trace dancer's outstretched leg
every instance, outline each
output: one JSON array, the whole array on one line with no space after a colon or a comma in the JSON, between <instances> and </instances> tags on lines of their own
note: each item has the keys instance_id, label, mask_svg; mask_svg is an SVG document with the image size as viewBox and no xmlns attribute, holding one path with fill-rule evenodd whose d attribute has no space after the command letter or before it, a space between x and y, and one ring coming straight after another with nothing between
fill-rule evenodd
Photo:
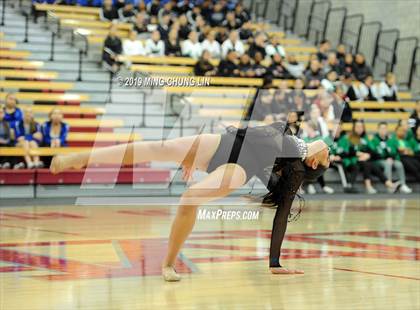
<instances>
[{"instance_id":1,"label":"dancer's outstretched leg","mask_svg":"<svg viewBox=\"0 0 420 310\"><path fill-rule=\"evenodd\" d=\"M169 239L168 252L165 260L163 264L162 272L163 276L166 281L179 281L180 277L173 268L177 256L183 244L192 230L195 223L198 207L201 205L217 199L222 198L244 185L246 181L246 172L242 167L236 164L226 164L221 166L210 174L200 182L193 185L182 195L176 217L173 222Z\"/></svg>"},{"instance_id":2,"label":"dancer's outstretched leg","mask_svg":"<svg viewBox=\"0 0 420 310\"><path fill-rule=\"evenodd\" d=\"M107 147L94 148L90 151L83 152L66 155L60 155L53 158L50 169L52 173L58 173L71 168L79 169L89 165L100 164L112 164L131 165L144 162L153 161L163 161L181 163L199 137L199 144L195 159L195 166L199 169L205 170L210 160L214 154L220 142L220 135L214 134L201 134L203 135L177 138L164 141L141 141Z\"/></svg>"}]
</instances>

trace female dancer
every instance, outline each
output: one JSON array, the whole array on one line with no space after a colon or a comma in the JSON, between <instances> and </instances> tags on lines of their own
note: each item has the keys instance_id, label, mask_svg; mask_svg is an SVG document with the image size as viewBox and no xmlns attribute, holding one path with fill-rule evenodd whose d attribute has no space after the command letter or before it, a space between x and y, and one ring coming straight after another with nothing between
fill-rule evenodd
<instances>
[{"instance_id":1,"label":"female dancer","mask_svg":"<svg viewBox=\"0 0 420 310\"><path fill-rule=\"evenodd\" d=\"M183 244L193 229L199 205L224 197L244 185L251 177L256 176L262 180L270 191L265 197L264 202L269 202L278 206L274 220L270 250L270 269L272 273L304 273L298 270L289 270L281 266L279 261L281 244L283 240L292 203L295 195L305 177L315 179L329 166L329 152L326 144L320 140L308 144L292 135L288 126L281 123L275 123L269 126L239 129L230 126L225 134L203 134L164 141L143 141L101 148L86 152L54 157L50 168L53 173L58 173L66 169L73 168L79 169L92 164L110 164L121 163L131 165L142 162L155 161L175 162L183 166L183 177L185 181L190 180L195 169L210 173L201 181L192 185L182 194L179 207L171 229L167 255L163 263L162 272L165 281L179 281L180 277L173 268L177 256Z\"/></svg>"}]
</instances>

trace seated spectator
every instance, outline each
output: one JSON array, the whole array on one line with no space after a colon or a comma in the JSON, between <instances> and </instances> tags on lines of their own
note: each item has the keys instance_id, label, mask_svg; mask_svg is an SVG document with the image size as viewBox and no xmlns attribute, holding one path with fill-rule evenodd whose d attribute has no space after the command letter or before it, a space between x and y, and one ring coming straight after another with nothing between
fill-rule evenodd
<instances>
[{"instance_id":1,"label":"seated spectator","mask_svg":"<svg viewBox=\"0 0 420 310\"><path fill-rule=\"evenodd\" d=\"M236 30L241 27L241 21L238 19L236 17L234 12L229 12L226 14L226 18L221 24L221 26L227 28L228 30L229 31Z\"/></svg>"},{"instance_id":2,"label":"seated spectator","mask_svg":"<svg viewBox=\"0 0 420 310\"><path fill-rule=\"evenodd\" d=\"M378 177L386 186L390 192L393 192L396 188L392 181L388 180L381 169L376 160L378 156L372 145L371 141L366 133L364 122L360 121L354 121L352 132L347 137L346 141L347 146L341 146L347 149L347 154L342 156L343 160L343 164L348 174L349 172L349 182L352 186L356 180L357 175L359 171L362 172L366 191L369 194L375 194L377 193L376 189L372 186L372 180L373 176Z\"/></svg>"},{"instance_id":3,"label":"seated spectator","mask_svg":"<svg viewBox=\"0 0 420 310\"><path fill-rule=\"evenodd\" d=\"M318 51L316 55L319 61L319 62L323 63L323 62L327 61L328 55L329 52L331 48L331 44L329 40L322 40L320 43Z\"/></svg>"},{"instance_id":4,"label":"seated spectator","mask_svg":"<svg viewBox=\"0 0 420 310\"><path fill-rule=\"evenodd\" d=\"M344 73L349 73L347 74L353 75L354 73L354 66L353 55L351 53L347 53L345 56L344 61Z\"/></svg>"},{"instance_id":5,"label":"seated spectator","mask_svg":"<svg viewBox=\"0 0 420 310\"><path fill-rule=\"evenodd\" d=\"M408 119L409 126L412 130L414 134L415 132L416 134L418 127L420 127L420 100L417 100L415 109L410 116L409 121Z\"/></svg>"},{"instance_id":6,"label":"seated spectator","mask_svg":"<svg viewBox=\"0 0 420 310\"><path fill-rule=\"evenodd\" d=\"M100 20L105 21L109 21L118 20L119 18L119 16L117 8L113 6L112 0L104 0L103 5L101 9L99 14Z\"/></svg>"},{"instance_id":7,"label":"seated spectator","mask_svg":"<svg viewBox=\"0 0 420 310\"><path fill-rule=\"evenodd\" d=\"M159 24L162 24L163 18L165 15L169 15L169 18L170 20L173 13L173 9L176 4L174 6L173 2L169 1L168 1L162 5L164 6L160 8L158 13L157 18Z\"/></svg>"},{"instance_id":8,"label":"seated spectator","mask_svg":"<svg viewBox=\"0 0 420 310\"><path fill-rule=\"evenodd\" d=\"M267 72L267 67L265 66L261 63L264 59L263 54L260 52L258 51L255 53L254 60L253 70L255 74L256 79L257 78L261 78L265 76Z\"/></svg>"},{"instance_id":9,"label":"seated spectator","mask_svg":"<svg viewBox=\"0 0 420 310\"><path fill-rule=\"evenodd\" d=\"M293 90L289 95L289 110L292 111L302 111L304 112L304 116L308 117L308 116L310 112L310 107L309 101L304 91L303 92L304 82L302 79L299 78L294 81Z\"/></svg>"},{"instance_id":10,"label":"seated spectator","mask_svg":"<svg viewBox=\"0 0 420 310\"><path fill-rule=\"evenodd\" d=\"M176 29L172 29L169 33L168 38L165 42L165 55L170 56L175 56L177 57L182 56L181 47L178 38L178 30Z\"/></svg>"},{"instance_id":11,"label":"seated spectator","mask_svg":"<svg viewBox=\"0 0 420 310\"><path fill-rule=\"evenodd\" d=\"M67 137L69 130L69 126L63 120L63 114L59 108L53 108L49 114L49 120L43 124L41 128L42 132L43 140L43 145L49 147L63 147L67 146Z\"/></svg>"},{"instance_id":12,"label":"seated spectator","mask_svg":"<svg viewBox=\"0 0 420 310\"><path fill-rule=\"evenodd\" d=\"M197 5L195 6L193 6L193 8L187 12L185 13L183 13L179 12L178 14L179 16L183 14L185 14L190 24L194 24L196 19L199 15L204 17L201 13L201 7Z\"/></svg>"},{"instance_id":13,"label":"seated spectator","mask_svg":"<svg viewBox=\"0 0 420 310\"><path fill-rule=\"evenodd\" d=\"M346 49L345 45L343 44L339 44L336 49L336 57L340 64L340 65L344 66L345 61Z\"/></svg>"},{"instance_id":14,"label":"seated spectator","mask_svg":"<svg viewBox=\"0 0 420 310\"><path fill-rule=\"evenodd\" d=\"M385 79L386 80L381 82L377 88L377 97L379 101L398 101L398 88L396 82L395 76L393 73L389 72L386 75Z\"/></svg>"},{"instance_id":15,"label":"seated spectator","mask_svg":"<svg viewBox=\"0 0 420 310\"><path fill-rule=\"evenodd\" d=\"M146 5L145 1L142 0L138 1L137 5L135 9L138 15L138 13L144 13L142 14L146 17L148 17L147 9L147 5Z\"/></svg>"},{"instance_id":16,"label":"seated spectator","mask_svg":"<svg viewBox=\"0 0 420 310\"><path fill-rule=\"evenodd\" d=\"M153 17L157 17L160 9L160 0L153 0L149 2L146 7L147 7L147 11L149 15Z\"/></svg>"},{"instance_id":17,"label":"seated spectator","mask_svg":"<svg viewBox=\"0 0 420 310\"><path fill-rule=\"evenodd\" d=\"M404 167L406 173L411 175L415 178L417 182L420 182L420 151L418 142L412 133L407 127L409 127L405 125L400 122L395 130L395 134L392 135L389 141L390 148L396 148L398 151L399 157Z\"/></svg>"},{"instance_id":18,"label":"seated spectator","mask_svg":"<svg viewBox=\"0 0 420 310\"><path fill-rule=\"evenodd\" d=\"M314 59L310 61L310 63L309 67L305 72L305 77L307 84L307 88L314 89L318 88L319 87L324 76L322 72L321 66L319 61L315 59Z\"/></svg>"},{"instance_id":19,"label":"seated spectator","mask_svg":"<svg viewBox=\"0 0 420 310\"><path fill-rule=\"evenodd\" d=\"M156 30L152 32L151 38L147 39L145 44L146 54L152 56L164 56L165 52L165 49L164 42L161 40L159 31Z\"/></svg>"},{"instance_id":20,"label":"seated spectator","mask_svg":"<svg viewBox=\"0 0 420 310\"><path fill-rule=\"evenodd\" d=\"M25 153L24 157L27 169L38 168L42 168L43 164L40 160L39 156L30 156L30 150L38 148L38 146L42 144L43 137L41 131L41 126L34 120L32 110L30 107L24 108L24 116L23 120L16 122L13 126L14 133L16 141L18 146L23 148Z\"/></svg>"},{"instance_id":21,"label":"seated spectator","mask_svg":"<svg viewBox=\"0 0 420 310\"><path fill-rule=\"evenodd\" d=\"M346 93L350 101L377 101L377 91L375 86L373 82L373 77L369 75L370 76L367 76L363 82L357 82L353 83L351 82L349 87L347 93Z\"/></svg>"},{"instance_id":22,"label":"seated spectator","mask_svg":"<svg viewBox=\"0 0 420 310\"><path fill-rule=\"evenodd\" d=\"M133 30L135 31L139 34L146 33L148 32L147 26L147 22L146 15L142 12L140 12L136 14L136 17L133 22Z\"/></svg>"},{"instance_id":23,"label":"seated spectator","mask_svg":"<svg viewBox=\"0 0 420 310\"><path fill-rule=\"evenodd\" d=\"M21 121L23 118L23 114L20 108L17 107L18 103L18 101L14 93L8 93L5 98L4 116L4 120L10 123L12 123L17 121Z\"/></svg>"},{"instance_id":24,"label":"seated spectator","mask_svg":"<svg viewBox=\"0 0 420 310\"><path fill-rule=\"evenodd\" d=\"M212 76L216 75L217 70L216 69L210 62L211 56L210 52L208 50L204 50L200 58L196 64L194 68L194 74L197 76Z\"/></svg>"},{"instance_id":25,"label":"seated spectator","mask_svg":"<svg viewBox=\"0 0 420 310\"><path fill-rule=\"evenodd\" d=\"M262 54L263 59L265 58L266 54L266 37L264 33L260 33L255 37L254 41L250 46L248 52L251 58L255 58L255 54L258 52Z\"/></svg>"},{"instance_id":26,"label":"seated spectator","mask_svg":"<svg viewBox=\"0 0 420 310\"><path fill-rule=\"evenodd\" d=\"M243 54L245 50L243 43L239 40L239 35L237 31L232 31L229 35L229 39L223 42L222 47L222 57L226 57L227 53L232 50L236 52L239 56Z\"/></svg>"},{"instance_id":27,"label":"seated spectator","mask_svg":"<svg viewBox=\"0 0 420 310\"><path fill-rule=\"evenodd\" d=\"M123 7L118 10L118 12L119 20L122 22L130 22L135 16L134 6L132 2L130 1L126 1L123 6Z\"/></svg>"},{"instance_id":28,"label":"seated spectator","mask_svg":"<svg viewBox=\"0 0 420 310\"><path fill-rule=\"evenodd\" d=\"M114 5L117 9L118 11L121 8L123 8L126 2L126 0L114 0ZM127 0L129 1L131 0Z\"/></svg>"},{"instance_id":29,"label":"seated spectator","mask_svg":"<svg viewBox=\"0 0 420 310\"><path fill-rule=\"evenodd\" d=\"M221 25L225 18L225 13L223 9L223 5L219 2L216 2L213 7L213 9L209 16L209 24L213 27L221 26Z\"/></svg>"},{"instance_id":30,"label":"seated spectator","mask_svg":"<svg viewBox=\"0 0 420 310\"><path fill-rule=\"evenodd\" d=\"M268 69L269 74L273 76L273 78L288 79L292 78L292 76L289 72L285 66L281 55L276 53L277 54L272 55L272 60L271 64Z\"/></svg>"},{"instance_id":31,"label":"seated spectator","mask_svg":"<svg viewBox=\"0 0 420 310\"><path fill-rule=\"evenodd\" d=\"M338 80L337 73L331 69L321 81L321 84L326 91L330 92L334 92L337 82L337 78Z\"/></svg>"},{"instance_id":32,"label":"seated spectator","mask_svg":"<svg viewBox=\"0 0 420 310\"><path fill-rule=\"evenodd\" d=\"M216 36L216 40L219 44L223 45L222 44L229 39L229 34L226 28L219 28ZM223 55L222 56L223 58Z\"/></svg>"},{"instance_id":33,"label":"seated spectator","mask_svg":"<svg viewBox=\"0 0 420 310\"><path fill-rule=\"evenodd\" d=\"M253 77L255 76L255 72L250 58L248 54L244 54L240 56L240 59L238 67L239 75L241 77Z\"/></svg>"},{"instance_id":34,"label":"seated spectator","mask_svg":"<svg viewBox=\"0 0 420 310\"><path fill-rule=\"evenodd\" d=\"M194 5L191 1L187 0L182 0L184 1L179 2L176 7L173 8L173 9L178 15L185 14L193 10L194 6Z\"/></svg>"},{"instance_id":35,"label":"seated spectator","mask_svg":"<svg viewBox=\"0 0 420 310\"><path fill-rule=\"evenodd\" d=\"M274 116L273 105L274 107L274 97L275 89L263 89L265 90L260 90L251 110L252 112L249 120L258 121L263 121L269 124L273 123L275 119Z\"/></svg>"},{"instance_id":36,"label":"seated spectator","mask_svg":"<svg viewBox=\"0 0 420 310\"><path fill-rule=\"evenodd\" d=\"M280 42L280 38L277 36L273 36L271 39L269 44L265 47L266 55L270 56L271 57L276 54L279 54L282 58L286 57L286 53L284 48L281 46Z\"/></svg>"},{"instance_id":37,"label":"seated spectator","mask_svg":"<svg viewBox=\"0 0 420 310\"><path fill-rule=\"evenodd\" d=\"M123 41L123 54L127 56L146 55L146 52L142 42L141 41L137 39L137 33L133 30L129 32L129 37Z\"/></svg>"},{"instance_id":38,"label":"seated spectator","mask_svg":"<svg viewBox=\"0 0 420 310\"><path fill-rule=\"evenodd\" d=\"M198 35L199 41L202 42L206 36L203 34L208 32L210 28L209 27L206 23L203 17L200 15L201 16L197 16L196 20L192 27L192 31L196 31Z\"/></svg>"},{"instance_id":39,"label":"seated spectator","mask_svg":"<svg viewBox=\"0 0 420 310\"><path fill-rule=\"evenodd\" d=\"M378 156L378 161L380 165L383 168L386 178L391 181L393 180L392 173L393 168L395 169L398 175L398 179L401 185L399 189L402 193L411 193L412 191L406 184L406 179L405 174L404 167L402 163L399 159L398 149L396 145L392 143L389 143L388 126L386 122L381 122L378 124L378 128L377 132L372 139L372 146L374 150Z\"/></svg>"},{"instance_id":40,"label":"seated spectator","mask_svg":"<svg viewBox=\"0 0 420 310\"><path fill-rule=\"evenodd\" d=\"M188 36L191 31L191 28L189 24L188 25L188 20L185 14L181 15L180 15L178 19L179 25L179 40L183 41L184 40L188 39Z\"/></svg>"},{"instance_id":41,"label":"seated spectator","mask_svg":"<svg viewBox=\"0 0 420 310\"><path fill-rule=\"evenodd\" d=\"M251 41L250 43L252 42L253 34L253 30L251 21L246 21L239 30L239 34L240 40L247 41Z\"/></svg>"},{"instance_id":42,"label":"seated spectator","mask_svg":"<svg viewBox=\"0 0 420 310\"><path fill-rule=\"evenodd\" d=\"M289 72L294 78L301 78L305 69L304 65L298 62L296 59L295 55L291 54L290 53L287 57L287 62L285 65L286 68Z\"/></svg>"},{"instance_id":43,"label":"seated spectator","mask_svg":"<svg viewBox=\"0 0 420 310\"><path fill-rule=\"evenodd\" d=\"M237 64L237 54L235 51L231 50L232 51L229 51L225 59L219 62L218 71L217 75L225 77L231 77L238 76L239 72Z\"/></svg>"},{"instance_id":44,"label":"seated spectator","mask_svg":"<svg viewBox=\"0 0 420 310\"><path fill-rule=\"evenodd\" d=\"M202 48L201 44L198 40L198 36L196 31L191 31L188 37L188 40L183 41L181 45L182 51L182 55L186 57L190 57L196 59L197 59L201 56L202 52Z\"/></svg>"},{"instance_id":45,"label":"seated spectator","mask_svg":"<svg viewBox=\"0 0 420 310\"><path fill-rule=\"evenodd\" d=\"M354 75L357 80L362 81L369 75L372 75L372 71L370 67L366 64L365 58L363 54L358 53L355 58L354 65Z\"/></svg>"},{"instance_id":46,"label":"seated spectator","mask_svg":"<svg viewBox=\"0 0 420 310\"><path fill-rule=\"evenodd\" d=\"M122 44L121 40L118 36L117 31L117 25L112 25L110 29L109 33L105 40L103 52L102 59L107 65L111 67L110 69L114 72L118 71L121 63L118 61L118 57L122 54Z\"/></svg>"},{"instance_id":47,"label":"seated spectator","mask_svg":"<svg viewBox=\"0 0 420 310\"><path fill-rule=\"evenodd\" d=\"M236 4L235 8L234 13L235 11L235 17L240 20L241 25L251 20L251 15L247 9L246 8L245 9L243 5L240 1Z\"/></svg>"},{"instance_id":48,"label":"seated spectator","mask_svg":"<svg viewBox=\"0 0 420 310\"><path fill-rule=\"evenodd\" d=\"M326 62L323 68L324 73L326 74L330 71L335 71L337 74L337 76L342 76L344 72L344 67L337 58L336 53L332 52L330 52L329 54L328 52L328 57Z\"/></svg>"},{"instance_id":49,"label":"seated spectator","mask_svg":"<svg viewBox=\"0 0 420 310\"><path fill-rule=\"evenodd\" d=\"M9 122L5 120L5 112L4 108L1 104L0 107L0 147L8 147L13 146L10 127ZM7 169L11 168L12 162L12 158L10 158L6 156L0 156L0 169Z\"/></svg>"},{"instance_id":50,"label":"seated spectator","mask_svg":"<svg viewBox=\"0 0 420 310\"><path fill-rule=\"evenodd\" d=\"M170 29L169 23L170 25L171 18L170 14L164 14L161 19L160 23L157 28L157 29L159 32L162 40L165 41L167 40Z\"/></svg>"},{"instance_id":51,"label":"seated spectator","mask_svg":"<svg viewBox=\"0 0 420 310\"><path fill-rule=\"evenodd\" d=\"M203 50L206 50L210 52L212 58L220 58L221 54L221 47L219 43L215 40L216 34L217 33L213 30L212 29L207 35L206 39L202 42L202 46Z\"/></svg>"}]
</instances>

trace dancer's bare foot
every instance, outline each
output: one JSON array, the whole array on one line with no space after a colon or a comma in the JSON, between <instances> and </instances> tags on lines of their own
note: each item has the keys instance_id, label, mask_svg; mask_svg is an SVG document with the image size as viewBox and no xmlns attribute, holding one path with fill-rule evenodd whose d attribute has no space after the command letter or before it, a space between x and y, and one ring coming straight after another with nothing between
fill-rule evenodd
<instances>
[{"instance_id":1,"label":"dancer's bare foot","mask_svg":"<svg viewBox=\"0 0 420 310\"><path fill-rule=\"evenodd\" d=\"M83 159L86 155L82 153L79 154L59 155L54 156L51 162L50 166L50 170L52 174L57 174L65 170L70 169L81 169L85 166L83 163Z\"/></svg>"},{"instance_id":2,"label":"dancer's bare foot","mask_svg":"<svg viewBox=\"0 0 420 310\"><path fill-rule=\"evenodd\" d=\"M288 268L282 267L271 267L270 270L272 274L304 274L304 271L302 270L286 269Z\"/></svg>"}]
</instances>

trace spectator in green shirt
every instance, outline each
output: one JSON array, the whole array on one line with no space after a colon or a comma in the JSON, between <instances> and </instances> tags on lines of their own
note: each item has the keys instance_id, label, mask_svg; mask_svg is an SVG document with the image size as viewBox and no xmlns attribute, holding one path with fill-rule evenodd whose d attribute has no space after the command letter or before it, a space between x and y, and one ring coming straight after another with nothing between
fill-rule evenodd
<instances>
[{"instance_id":1,"label":"spectator in green shirt","mask_svg":"<svg viewBox=\"0 0 420 310\"><path fill-rule=\"evenodd\" d=\"M411 193L412 191L406 184L406 180L404 167L401 161L399 160L400 158L397 147L396 148L394 143L390 143L388 132L388 126L386 122L380 122L378 125L378 130L371 140L372 146L378 157L378 161L384 170L385 175L388 180L392 181L392 172L393 168L396 170L401 187L398 189L403 193Z\"/></svg>"},{"instance_id":2,"label":"spectator in green shirt","mask_svg":"<svg viewBox=\"0 0 420 310\"><path fill-rule=\"evenodd\" d=\"M411 130L403 124L399 124L396 129L389 142L391 146L397 149L401 162L402 162L406 172L411 174L415 177L416 181L420 182L420 161L419 159L420 155L419 144Z\"/></svg>"},{"instance_id":3,"label":"spectator in green shirt","mask_svg":"<svg viewBox=\"0 0 420 310\"><path fill-rule=\"evenodd\" d=\"M342 137L340 144L344 151L342 157L343 161L343 165L349 177L349 183L353 186L359 172L362 172L366 192L369 194L376 194L377 190L373 187L372 182L373 175L377 177L385 184L389 192L394 192L397 186L391 181L387 179L379 165L376 161L378 157L372 146L372 144L366 133L364 122L360 120L356 120L353 124L352 132L349 134Z\"/></svg>"}]
</instances>

